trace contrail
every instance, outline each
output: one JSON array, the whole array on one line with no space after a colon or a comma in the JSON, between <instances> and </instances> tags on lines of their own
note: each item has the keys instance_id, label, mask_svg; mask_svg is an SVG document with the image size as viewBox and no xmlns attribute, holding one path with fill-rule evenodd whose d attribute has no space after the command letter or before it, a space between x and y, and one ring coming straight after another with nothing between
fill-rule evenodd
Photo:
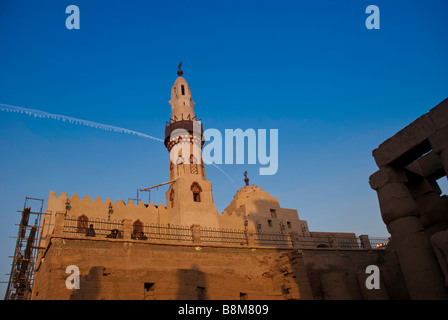
<instances>
[{"instance_id":1,"label":"contrail","mask_svg":"<svg viewBox=\"0 0 448 320\"><path fill-rule=\"evenodd\" d=\"M44 111L32 109L9 105L3 104L0 103L0 111L7 112L19 113L41 118L48 118L65 122L73 123L77 125L82 125L98 129L109 131L134 135L141 137L150 139L161 142L165 142L163 140L149 135L128 129L90 121L71 117L62 115L49 113ZM208 163L204 161L206 165L207 164L211 164L224 174L234 185L236 185L232 178L220 168L216 165L212 163Z\"/></svg>"},{"instance_id":2,"label":"contrail","mask_svg":"<svg viewBox=\"0 0 448 320\"><path fill-rule=\"evenodd\" d=\"M235 186L237 186L235 182L228 174L215 164L213 163L208 162L207 160L203 159L204 163L208 165L212 165L213 166L223 173Z\"/></svg>"},{"instance_id":3,"label":"contrail","mask_svg":"<svg viewBox=\"0 0 448 320\"><path fill-rule=\"evenodd\" d=\"M0 104L0 111L12 112L25 114L31 116L42 118L49 118L65 122L73 123L77 125L82 125L94 128L103 130L129 134L151 139L158 141L163 142L163 140L152 136L131 130L119 127L103 124L81 119L71 117L62 115L49 113L44 111L37 110L2 104Z\"/></svg>"}]
</instances>

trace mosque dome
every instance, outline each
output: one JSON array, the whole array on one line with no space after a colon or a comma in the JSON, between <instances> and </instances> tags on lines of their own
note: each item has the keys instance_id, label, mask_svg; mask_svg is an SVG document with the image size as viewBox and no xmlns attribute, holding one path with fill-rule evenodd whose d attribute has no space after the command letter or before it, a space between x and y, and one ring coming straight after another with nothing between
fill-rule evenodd
<instances>
[{"instance_id":1,"label":"mosque dome","mask_svg":"<svg viewBox=\"0 0 448 320\"><path fill-rule=\"evenodd\" d=\"M260 187L253 185L246 185L238 190L235 195L235 197L240 197L245 195L249 195L254 192L260 192L265 193L265 191Z\"/></svg>"}]
</instances>

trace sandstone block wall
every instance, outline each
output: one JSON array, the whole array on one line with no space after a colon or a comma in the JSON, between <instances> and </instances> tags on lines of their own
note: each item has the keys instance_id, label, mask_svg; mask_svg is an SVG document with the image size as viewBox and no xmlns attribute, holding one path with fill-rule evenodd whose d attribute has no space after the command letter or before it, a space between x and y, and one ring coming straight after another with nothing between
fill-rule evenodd
<instances>
[{"instance_id":1,"label":"sandstone block wall","mask_svg":"<svg viewBox=\"0 0 448 320\"><path fill-rule=\"evenodd\" d=\"M386 288L382 282L379 289L367 289L365 285L365 280L369 274L364 273L368 265L382 266L384 259L385 250L343 250L321 249L304 249L302 252L303 259L307 272L312 292L314 299L321 300L374 300L378 299L385 300L389 299Z\"/></svg>"},{"instance_id":2,"label":"sandstone block wall","mask_svg":"<svg viewBox=\"0 0 448 320\"><path fill-rule=\"evenodd\" d=\"M245 299L312 299L306 270L301 257L292 250L238 248L210 246L172 245L153 244L136 241L126 241L115 239L106 240L65 238L53 237L50 245L41 259L35 278L35 284L33 290L33 299L130 299L134 300L149 299L230 299L234 300ZM80 289L66 289L65 280L70 275L64 272L69 265L77 265L80 270Z\"/></svg>"}]
</instances>

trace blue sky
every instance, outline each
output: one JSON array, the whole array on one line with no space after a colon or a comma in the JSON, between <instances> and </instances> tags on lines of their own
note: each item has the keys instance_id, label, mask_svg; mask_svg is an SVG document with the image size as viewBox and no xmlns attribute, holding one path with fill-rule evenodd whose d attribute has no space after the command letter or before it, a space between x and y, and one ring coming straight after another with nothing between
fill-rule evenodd
<instances>
[{"instance_id":1,"label":"blue sky","mask_svg":"<svg viewBox=\"0 0 448 320\"><path fill-rule=\"evenodd\" d=\"M170 89L177 76L177 65L182 59L184 75L191 88L197 116L202 120L205 128L228 129L279 129L279 171L273 176L258 176L259 165L220 165L236 185L214 167L206 166L208 180L213 181L214 199L221 213L244 182L243 171L248 171L251 184L257 185L278 198L283 207L297 209L301 219L307 220L311 231L332 231L387 236L387 230L382 222L375 192L368 185L369 176L377 170L371 152L383 141L448 97L448 42L448 2L444 0L418 1L405 0L339 1L245 1L98 1L35 1L1 0L0 8L0 103L35 109L121 127L163 138L164 126L170 115ZM0 220L0 273L9 273L9 256L13 251L19 214L26 196L48 199L49 190L114 200L134 198L137 189L168 181L168 154L162 143L130 135L109 132L49 119L41 119L13 113L0 112ZM80 8L80 30L67 30L65 8L73 3ZM372 3L380 8L380 30L367 30L365 8ZM164 200L164 190L160 189L159 200ZM446 178L441 187L446 191Z\"/></svg>"}]
</instances>

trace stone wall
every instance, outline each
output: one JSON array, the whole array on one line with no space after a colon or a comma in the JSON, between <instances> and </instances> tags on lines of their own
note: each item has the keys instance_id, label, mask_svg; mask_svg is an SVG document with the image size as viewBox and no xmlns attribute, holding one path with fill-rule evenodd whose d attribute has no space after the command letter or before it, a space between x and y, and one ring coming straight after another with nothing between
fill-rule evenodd
<instances>
[{"instance_id":1,"label":"stone wall","mask_svg":"<svg viewBox=\"0 0 448 320\"><path fill-rule=\"evenodd\" d=\"M127 241L119 239L96 239L52 237L48 248L39 263L35 278L35 284L33 290L33 299L131 299L135 300L148 299L274 299L312 299L307 274L301 257L296 251L264 248L213 246L175 245L147 243L135 240ZM77 265L80 270L80 289L67 289L65 284L66 278L70 275L64 271L68 265Z\"/></svg>"},{"instance_id":2,"label":"stone wall","mask_svg":"<svg viewBox=\"0 0 448 320\"><path fill-rule=\"evenodd\" d=\"M60 299L64 300L75 299L97 300L102 299L136 300L149 299L161 300L240 299L254 300L303 299L389 299L383 284L380 290L367 290L364 285L366 277L365 270L368 265L382 265L385 250L297 249L288 249L221 246L217 245L158 244L135 240L109 239L92 239L54 236L50 240L50 245L40 259L35 277L32 299L39 300ZM78 265L80 272L80 289L67 289L65 283L70 274L65 272L69 265Z\"/></svg>"},{"instance_id":3,"label":"stone wall","mask_svg":"<svg viewBox=\"0 0 448 320\"><path fill-rule=\"evenodd\" d=\"M374 289L368 290L365 285L365 281L368 275L365 271L368 265L375 265L379 267L383 264L385 251L383 250L341 250L323 249L303 249L302 252L303 259L307 272L313 296L315 300L371 300L380 299L385 300L389 299L386 288L381 281L380 290Z\"/></svg>"}]
</instances>

